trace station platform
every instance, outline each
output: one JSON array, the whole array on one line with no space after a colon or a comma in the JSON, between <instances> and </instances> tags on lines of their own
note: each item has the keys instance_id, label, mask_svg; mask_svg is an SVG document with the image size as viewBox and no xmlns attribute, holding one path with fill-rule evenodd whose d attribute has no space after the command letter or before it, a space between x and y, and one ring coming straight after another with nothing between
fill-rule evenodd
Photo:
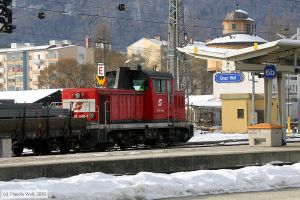
<instances>
[{"instance_id":1,"label":"station platform","mask_svg":"<svg viewBox=\"0 0 300 200\"><path fill-rule=\"evenodd\" d=\"M218 146L208 147L186 148L168 149L146 150L137 150L87 153L83 153L64 155L36 156L5 158L0 158L0 181L4 181L16 179L28 179L44 177L67 177L85 173L100 172L119 175L124 174L134 174L142 171L168 173L183 171L191 171L203 169L210 169L233 168L244 166L265 164L274 161L290 162L293 163L300 162L300 142L295 142L282 147L263 147L259 146L251 147L247 145L231 146Z\"/></svg>"}]
</instances>

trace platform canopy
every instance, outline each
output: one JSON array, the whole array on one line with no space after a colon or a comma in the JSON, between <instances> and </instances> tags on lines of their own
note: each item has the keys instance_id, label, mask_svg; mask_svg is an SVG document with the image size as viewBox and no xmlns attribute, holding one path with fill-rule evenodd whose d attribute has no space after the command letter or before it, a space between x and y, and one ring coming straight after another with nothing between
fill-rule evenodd
<instances>
[{"instance_id":1,"label":"platform canopy","mask_svg":"<svg viewBox=\"0 0 300 200\"><path fill-rule=\"evenodd\" d=\"M281 39L276 41L269 42L255 46L239 49L232 49L218 48L206 46L197 46L189 45L183 48L178 48L178 50L194 57L207 60L214 60L221 61L234 62L235 70L246 71L263 71L266 64L273 64L276 66L276 70L280 72L294 73L298 62L300 66L300 40Z\"/></svg>"}]
</instances>

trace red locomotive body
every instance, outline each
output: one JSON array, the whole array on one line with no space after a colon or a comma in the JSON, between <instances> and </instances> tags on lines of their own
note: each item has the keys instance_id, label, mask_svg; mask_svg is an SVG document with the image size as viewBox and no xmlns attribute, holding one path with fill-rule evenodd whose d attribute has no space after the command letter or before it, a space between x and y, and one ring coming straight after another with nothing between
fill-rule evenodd
<instances>
[{"instance_id":1,"label":"red locomotive body","mask_svg":"<svg viewBox=\"0 0 300 200\"><path fill-rule=\"evenodd\" d=\"M192 128L189 123L185 121L185 97L183 92L179 91L174 91L173 84L173 79L171 73L157 72L148 72L141 70L131 70L128 68L121 68L117 71L107 73L107 88L84 88L64 89L62 95L63 108L72 109L74 118L86 118L89 123L88 130L96 134L98 143L116 145L123 147L140 143L149 143L184 142L188 140L193 134Z\"/></svg>"},{"instance_id":2,"label":"red locomotive body","mask_svg":"<svg viewBox=\"0 0 300 200\"><path fill-rule=\"evenodd\" d=\"M64 89L62 98L63 100L63 107L73 110L75 118L87 118L88 121L93 122L97 122L101 124L105 124L129 122L148 122L185 121L185 116L184 93L180 91L173 92L173 80L171 75L167 73L136 71L145 76L139 76L138 79L133 79L133 81L137 81L132 90L126 89L87 88ZM146 84L146 88L141 89L141 87L145 87Z\"/></svg>"}]
</instances>

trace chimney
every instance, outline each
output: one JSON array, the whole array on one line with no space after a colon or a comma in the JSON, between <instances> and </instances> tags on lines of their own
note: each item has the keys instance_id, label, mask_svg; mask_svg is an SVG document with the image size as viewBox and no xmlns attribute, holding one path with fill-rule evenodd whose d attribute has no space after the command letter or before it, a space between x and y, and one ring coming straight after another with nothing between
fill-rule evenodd
<instances>
[{"instance_id":1,"label":"chimney","mask_svg":"<svg viewBox=\"0 0 300 200\"><path fill-rule=\"evenodd\" d=\"M86 48L91 48L91 37L87 35L86 38Z\"/></svg>"},{"instance_id":2,"label":"chimney","mask_svg":"<svg viewBox=\"0 0 300 200\"><path fill-rule=\"evenodd\" d=\"M155 36L154 39L161 41L161 37L159 36Z\"/></svg>"}]
</instances>

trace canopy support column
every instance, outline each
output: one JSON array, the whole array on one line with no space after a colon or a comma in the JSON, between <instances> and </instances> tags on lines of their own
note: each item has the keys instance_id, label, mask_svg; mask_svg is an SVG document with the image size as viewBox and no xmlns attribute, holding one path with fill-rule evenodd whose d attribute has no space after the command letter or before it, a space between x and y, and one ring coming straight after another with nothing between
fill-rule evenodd
<instances>
[{"instance_id":1,"label":"canopy support column","mask_svg":"<svg viewBox=\"0 0 300 200\"><path fill-rule=\"evenodd\" d=\"M271 123L272 119L272 79L265 79L264 82L264 95L265 93L264 100L264 121L267 123Z\"/></svg>"},{"instance_id":2,"label":"canopy support column","mask_svg":"<svg viewBox=\"0 0 300 200\"><path fill-rule=\"evenodd\" d=\"M283 72L278 74L277 78L278 94L279 118L280 125L283 126L283 131L282 129L283 136L283 140L285 144L286 142L286 103L285 86L285 72L284 74Z\"/></svg>"}]
</instances>

